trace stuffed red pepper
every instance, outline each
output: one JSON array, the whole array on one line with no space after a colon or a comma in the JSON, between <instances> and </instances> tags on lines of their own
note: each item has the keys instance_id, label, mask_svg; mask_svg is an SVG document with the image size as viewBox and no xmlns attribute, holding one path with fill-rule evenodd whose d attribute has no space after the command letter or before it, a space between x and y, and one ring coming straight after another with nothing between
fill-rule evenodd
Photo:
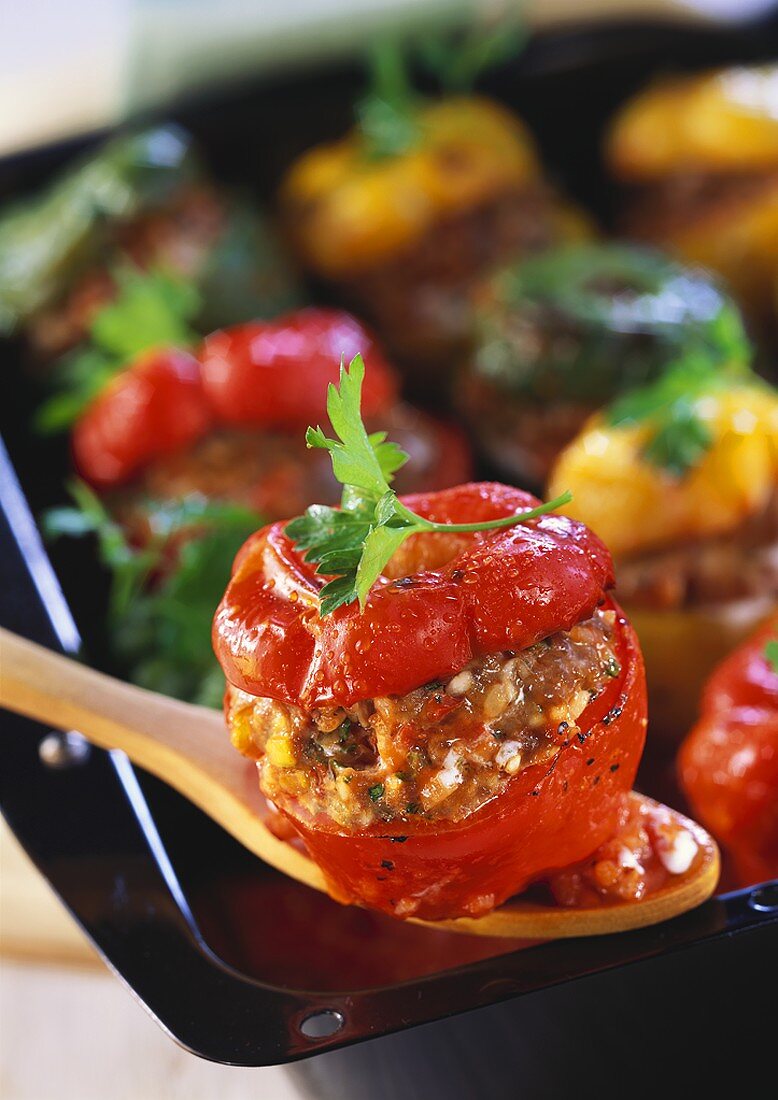
<instances>
[{"instance_id":1,"label":"stuffed red pepper","mask_svg":"<svg viewBox=\"0 0 778 1100\"><path fill-rule=\"evenodd\" d=\"M680 750L679 760L680 781L697 815L730 850L738 877L745 886L778 876L778 616L774 616L758 633L726 659L711 676L701 700L701 717Z\"/></svg>"},{"instance_id":2,"label":"stuffed red pepper","mask_svg":"<svg viewBox=\"0 0 778 1100\"><path fill-rule=\"evenodd\" d=\"M315 507L288 525L278 523L258 531L242 548L214 623L214 647L228 681L226 712L235 747L258 761L261 789L302 838L336 898L408 918L442 919L487 912L535 880L588 857L615 832L636 771L645 737L646 707L642 659L632 629L608 594L613 581L610 553L585 525L556 514L523 491L492 483L468 484L436 493L398 498L388 485L403 456L381 436L368 437L359 420L359 370L341 375L341 394L331 387L328 410L340 442L309 429L309 445L328 449L344 489L342 509Z\"/></svg>"},{"instance_id":3,"label":"stuffed red pepper","mask_svg":"<svg viewBox=\"0 0 778 1100\"><path fill-rule=\"evenodd\" d=\"M365 393L366 413L371 423L379 416L412 456L404 477L406 489L447 486L468 477L470 461L466 442L457 430L399 401L397 376L372 338L353 317L340 311L312 307L266 322L251 322L213 333L191 351L153 349L138 356L128 369L121 371L85 409L73 429L73 454L77 472L97 490L108 495L110 508L131 530L142 534L150 505L198 494L205 498L238 502L269 518L295 515L315 500L335 501L338 490L324 455L307 455L301 433L307 423L323 415L326 385L337 378L338 361L362 348L370 365L370 381Z\"/></svg>"}]
</instances>

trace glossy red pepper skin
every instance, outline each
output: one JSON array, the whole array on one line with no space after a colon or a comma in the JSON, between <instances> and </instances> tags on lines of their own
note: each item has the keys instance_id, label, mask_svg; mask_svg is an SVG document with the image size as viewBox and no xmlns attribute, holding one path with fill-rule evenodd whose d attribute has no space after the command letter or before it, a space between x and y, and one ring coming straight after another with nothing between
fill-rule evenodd
<instances>
[{"instance_id":1,"label":"glossy red pepper skin","mask_svg":"<svg viewBox=\"0 0 778 1100\"><path fill-rule=\"evenodd\" d=\"M449 677L478 655L526 647L591 615L613 583L611 556L597 537L582 524L563 516L547 515L528 523L469 536L466 548L443 566L392 582L383 577L374 585L363 612L354 603L323 619L318 614L318 593L324 582L284 533L284 523L273 524L251 537L236 557L233 575L214 621L214 649L229 681L245 691L308 708L318 705L347 705L380 695L402 695L428 681ZM539 502L527 492L493 483L472 483L435 493L402 498L419 515L438 522L481 522L532 509Z\"/></svg>"},{"instance_id":2,"label":"glossy red pepper skin","mask_svg":"<svg viewBox=\"0 0 778 1100\"><path fill-rule=\"evenodd\" d=\"M700 719L683 744L678 757L679 778L696 816L726 845L732 856L738 876L746 886L778 875L778 675L767 661L764 650L769 639L778 637L778 615L749 641L727 658L712 675L702 696Z\"/></svg>"},{"instance_id":3,"label":"glossy red pepper skin","mask_svg":"<svg viewBox=\"0 0 778 1100\"><path fill-rule=\"evenodd\" d=\"M127 482L145 465L156 458L181 450L192 444L208 430L213 419L202 388L199 363L190 353L173 349L146 352L110 383L89 407L76 424L72 435L72 449L76 469L83 478L98 489L107 489Z\"/></svg>"},{"instance_id":4,"label":"glossy red pepper skin","mask_svg":"<svg viewBox=\"0 0 778 1100\"><path fill-rule=\"evenodd\" d=\"M503 792L461 822L454 824L408 818L388 829L384 824L356 834L341 833L329 822L309 822L294 816L287 807L282 810L302 837L312 857L323 871L332 895L342 902L365 905L398 916L435 920L481 915L550 873L585 859L615 832L624 796L632 787L645 740L647 703L642 657L633 630L618 611L618 633L621 674L579 719L581 732L560 749L553 763L527 767L512 778Z\"/></svg>"},{"instance_id":5,"label":"glossy red pepper skin","mask_svg":"<svg viewBox=\"0 0 778 1100\"><path fill-rule=\"evenodd\" d=\"M213 333L204 340L199 351L205 391L216 418L225 425L299 429L325 420L327 385L338 381L341 358L347 363L359 352L366 364L362 411L368 419L396 402L398 389L396 377L369 333L350 314L330 309L308 308L268 322L251 322Z\"/></svg>"},{"instance_id":6,"label":"glossy red pepper skin","mask_svg":"<svg viewBox=\"0 0 778 1100\"><path fill-rule=\"evenodd\" d=\"M216 332L204 340L196 356L170 348L144 354L113 380L81 416L73 431L73 451L79 473L97 489L109 489L124 484L155 459L192 444L211 427L299 432L303 468L307 463L302 436L307 425L325 421L328 382L337 382L341 357L347 362L359 351L368 367L363 390L363 412L367 419L381 418L398 403L398 379L372 338L356 319L341 311L311 308L268 322L251 323ZM424 483L431 485L451 484L467 475L470 461L469 448L453 428L406 408L402 419L409 442L423 452L434 451ZM415 416L418 432L412 432Z\"/></svg>"}]
</instances>

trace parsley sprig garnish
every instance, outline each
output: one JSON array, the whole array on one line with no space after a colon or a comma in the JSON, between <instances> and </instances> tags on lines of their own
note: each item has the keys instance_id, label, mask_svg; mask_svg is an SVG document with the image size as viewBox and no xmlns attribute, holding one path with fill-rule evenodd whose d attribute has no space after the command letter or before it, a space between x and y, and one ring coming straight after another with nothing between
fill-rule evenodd
<instances>
[{"instance_id":1,"label":"parsley sprig garnish","mask_svg":"<svg viewBox=\"0 0 778 1100\"><path fill-rule=\"evenodd\" d=\"M775 673L778 674L778 638L767 641L764 650L764 657Z\"/></svg>"},{"instance_id":2,"label":"parsley sprig garnish","mask_svg":"<svg viewBox=\"0 0 778 1100\"><path fill-rule=\"evenodd\" d=\"M316 573L332 577L320 591L322 617L342 606L357 601L363 610L370 590L395 551L412 535L425 532L475 532L509 527L537 518L569 502L573 496L568 492L529 511L479 523L436 523L418 515L400 501L390 484L394 473L407 461L408 456L382 432L367 434L361 415L361 392L365 369L361 356L355 356L347 370L341 363L340 388L330 383L327 398L327 412L337 439L329 439L319 427L307 429L306 440L308 447L328 450L336 479L344 486L340 510L317 504L286 525L285 532L305 554L305 560L317 565Z\"/></svg>"},{"instance_id":3,"label":"parsley sprig garnish","mask_svg":"<svg viewBox=\"0 0 778 1100\"><path fill-rule=\"evenodd\" d=\"M141 686L203 705L220 707L224 689L224 679L211 647L212 610L221 597L237 550L263 521L253 510L232 502L208 500L196 494L177 501L146 501L149 536L142 546L133 543L90 488L81 481L73 481L68 488L74 504L49 510L42 519L46 537L95 535L100 561L110 575L108 620L111 649L119 665Z\"/></svg>"},{"instance_id":4,"label":"parsley sprig garnish","mask_svg":"<svg viewBox=\"0 0 778 1100\"><path fill-rule=\"evenodd\" d=\"M431 74L444 92L462 94L470 92L478 77L487 69L502 63L519 52L526 39L526 32L517 15L506 15L499 22L486 26L471 26L457 33L427 34L420 36L410 45L390 36L372 44L368 54L369 86L367 93L357 101L355 109L357 124L364 140L367 156L376 159L401 155L420 143L423 136L418 114L425 98L414 89L410 69L415 60Z\"/></svg>"},{"instance_id":5,"label":"parsley sprig garnish","mask_svg":"<svg viewBox=\"0 0 778 1100\"><path fill-rule=\"evenodd\" d=\"M416 115L421 100L413 88L404 52L399 42L393 39L384 39L372 45L368 56L369 88L366 94L358 100L355 106L357 125L363 139L367 156L374 160L401 155L413 147L420 139L420 130Z\"/></svg>"},{"instance_id":6,"label":"parsley sprig garnish","mask_svg":"<svg viewBox=\"0 0 778 1100\"><path fill-rule=\"evenodd\" d=\"M437 79L443 89L450 92L470 92L477 79L483 72L506 62L517 55L525 45L528 35L526 24L522 20L520 11L515 10L490 25L468 27L455 36L427 34L419 39L418 52L421 62Z\"/></svg>"},{"instance_id":7,"label":"parsley sprig garnish","mask_svg":"<svg viewBox=\"0 0 778 1100\"><path fill-rule=\"evenodd\" d=\"M112 273L117 292L115 298L100 309L90 323L87 340L62 359L55 372L57 392L42 405L37 414L35 423L39 430L46 433L61 431L71 425L114 377L142 352L155 347L189 347L198 337L189 323L196 317L201 306L200 294L192 283L161 270L142 271L130 265L123 265Z\"/></svg>"},{"instance_id":8,"label":"parsley sprig garnish","mask_svg":"<svg viewBox=\"0 0 778 1100\"><path fill-rule=\"evenodd\" d=\"M677 360L666 368L661 377L646 385L627 392L613 402L607 413L608 421L615 426L638 423L649 423L650 431L643 453L647 461L679 478L701 461L714 442L713 434L700 413L700 400L740 381L754 386L763 385L749 367L750 347L737 315L725 312L705 327L691 332L687 345L680 350Z\"/></svg>"}]
</instances>

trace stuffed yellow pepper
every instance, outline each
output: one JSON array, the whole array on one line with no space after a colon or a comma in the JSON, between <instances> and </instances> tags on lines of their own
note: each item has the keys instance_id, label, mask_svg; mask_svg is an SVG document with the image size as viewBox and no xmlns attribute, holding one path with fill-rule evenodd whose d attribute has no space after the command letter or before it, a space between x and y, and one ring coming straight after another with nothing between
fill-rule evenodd
<instances>
[{"instance_id":1,"label":"stuffed yellow pepper","mask_svg":"<svg viewBox=\"0 0 778 1100\"><path fill-rule=\"evenodd\" d=\"M304 268L338 288L347 302L368 316L389 348L409 366L411 383L425 390L449 364L451 356L467 339L470 325L469 294L476 277L510 258L590 234L586 219L557 196L545 179L531 135L520 120L503 105L468 93L430 99L415 94L394 65L391 78L378 73L377 92L357 106L357 125L341 140L311 149L292 165L281 187L280 204L288 233Z\"/></svg>"},{"instance_id":2,"label":"stuffed yellow pepper","mask_svg":"<svg viewBox=\"0 0 778 1100\"><path fill-rule=\"evenodd\" d=\"M653 737L678 738L688 729L695 717L700 688L715 664L778 606L778 394L745 371L701 377L693 367L682 365L654 386L632 393L589 421L584 430L562 454L551 475L550 493L563 486L574 494L568 512L590 525L610 548L616 562L617 592L638 632L646 659Z\"/></svg>"},{"instance_id":3,"label":"stuffed yellow pepper","mask_svg":"<svg viewBox=\"0 0 778 1100\"><path fill-rule=\"evenodd\" d=\"M613 174L636 189L628 218L628 228L636 235L668 246L682 258L720 271L751 316L775 325L778 312L778 65L724 69L699 75L662 79L628 102L614 118L606 142L606 156Z\"/></svg>"}]
</instances>

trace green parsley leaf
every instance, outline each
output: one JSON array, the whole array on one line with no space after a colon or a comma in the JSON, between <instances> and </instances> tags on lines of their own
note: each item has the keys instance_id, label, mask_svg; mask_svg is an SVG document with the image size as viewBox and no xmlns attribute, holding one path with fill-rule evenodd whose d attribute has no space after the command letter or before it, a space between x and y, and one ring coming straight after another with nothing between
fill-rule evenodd
<instances>
[{"instance_id":1,"label":"green parsley leaf","mask_svg":"<svg viewBox=\"0 0 778 1100\"><path fill-rule=\"evenodd\" d=\"M35 429L44 434L51 434L66 430L84 411L116 374L116 367L105 353L95 348L84 347L67 355L55 369L54 381L58 389L36 412L33 422Z\"/></svg>"},{"instance_id":2,"label":"green parsley leaf","mask_svg":"<svg viewBox=\"0 0 778 1100\"><path fill-rule=\"evenodd\" d=\"M414 89L409 69L410 61L416 57L446 92L470 92L476 80L486 69L502 63L519 52L526 40L526 32L516 16L504 18L498 25L471 27L461 32L422 36L411 47L396 38L385 38L372 45L368 53L369 91L356 103L355 114L367 157L371 160L401 156L422 142L424 137L418 114L423 99Z\"/></svg>"},{"instance_id":3,"label":"green parsley leaf","mask_svg":"<svg viewBox=\"0 0 778 1100\"><path fill-rule=\"evenodd\" d=\"M90 325L90 339L94 345L124 363L148 348L158 346L188 346L196 340L196 334L189 326L189 321L196 317L201 305L200 295L196 287L191 283L158 269L145 272L129 266L117 268L113 275L117 288L117 296L99 311Z\"/></svg>"},{"instance_id":4,"label":"green parsley leaf","mask_svg":"<svg viewBox=\"0 0 778 1100\"><path fill-rule=\"evenodd\" d=\"M115 654L134 682L150 689L204 705L219 707L225 683L211 647L211 626L213 610L222 595L237 550L262 521L253 511L231 502L209 501L195 494L180 501L147 502L148 522L151 533L149 544L141 548L131 545L121 527L112 519L94 493L82 482L73 482L69 488L75 507L51 509L44 517L43 529L48 537L97 535L100 561L110 572L109 628ZM177 541L171 554L171 538Z\"/></svg>"},{"instance_id":5,"label":"green parsley leaf","mask_svg":"<svg viewBox=\"0 0 778 1100\"><path fill-rule=\"evenodd\" d=\"M87 342L65 356L55 370L55 384L59 390L36 412L35 425L40 432L49 433L63 430L71 425L114 377L142 352L155 347L189 347L196 341L197 335L190 325L200 308L200 296L193 284L160 270L143 271L124 265L113 273L117 289L117 296L99 311L91 323Z\"/></svg>"},{"instance_id":6,"label":"green parsley leaf","mask_svg":"<svg viewBox=\"0 0 778 1100\"><path fill-rule=\"evenodd\" d=\"M366 156L370 159L381 159L404 154L420 140L420 131L415 115L419 100L413 89L407 69L405 53L398 40L389 38L373 44L368 54L369 76L369 89L366 95L357 102L355 109L357 124L363 139Z\"/></svg>"},{"instance_id":7,"label":"green parsley leaf","mask_svg":"<svg viewBox=\"0 0 778 1100\"><path fill-rule=\"evenodd\" d=\"M340 607L353 602L356 598L356 590L354 572L349 572L330 581L323 587L320 593L320 612L323 618L332 613Z\"/></svg>"},{"instance_id":8,"label":"green parsley leaf","mask_svg":"<svg viewBox=\"0 0 778 1100\"><path fill-rule=\"evenodd\" d=\"M214 656L211 643L211 626L214 610L228 581L235 554L260 521L254 512L245 512L242 522L224 522L212 516L207 527L181 545L173 568L164 574L160 583L149 588L133 604L117 627L116 642L120 654L132 670L133 679L143 686L197 702L219 704L224 692L224 682Z\"/></svg>"},{"instance_id":9,"label":"green parsley leaf","mask_svg":"<svg viewBox=\"0 0 778 1100\"><path fill-rule=\"evenodd\" d=\"M369 501L376 502L390 490L388 478L407 461L407 455L394 444L386 442L385 432L368 436L361 417L361 392L365 369L362 357L358 354L352 361L348 372L341 363L339 390L333 383L328 386L327 411L332 427L340 439L333 440L326 437L320 428L308 428L305 439L309 447L327 449L330 453L335 476L341 484L360 491L356 500L350 500L352 511Z\"/></svg>"},{"instance_id":10,"label":"green parsley leaf","mask_svg":"<svg viewBox=\"0 0 778 1100\"><path fill-rule=\"evenodd\" d=\"M361 545L370 530L371 522L369 518L353 510L339 510L321 505L311 505L304 515L293 520L286 525L286 534L302 549L308 551L305 556L307 561L319 563L330 553L349 550Z\"/></svg>"},{"instance_id":11,"label":"green parsley leaf","mask_svg":"<svg viewBox=\"0 0 778 1100\"><path fill-rule=\"evenodd\" d=\"M676 477L682 477L685 472L699 463L713 443L713 436L708 426L698 415L692 405L681 402L677 402L668 409L662 418L662 422L643 452L647 460L655 465L665 469Z\"/></svg>"},{"instance_id":12,"label":"green parsley leaf","mask_svg":"<svg viewBox=\"0 0 778 1100\"><path fill-rule=\"evenodd\" d=\"M320 590L321 616L327 616L342 606L358 601L363 610L371 589L394 553L408 537L419 532L448 531L470 532L507 527L536 518L571 500L569 492L530 511L483 523L449 524L434 523L409 510L390 487L392 475L408 457L381 432L368 436L361 417L361 392L365 369L360 355L353 359L348 370L341 362L339 389L330 384L326 408L338 439L329 439L320 428L309 428L305 436L308 446L329 450L335 475L344 487L340 510L320 505L310 506L304 515L287 523L285 533L304 553L305 560L316 564L318 573L331 578Z\"/></svg>"},{"instance_id":13,"label":"green parsley leaf","mask_svg":"<svg viewBox=\"0 0 778 1100\"><path fill-rule=\"evenodd\" d=\"M368 789L368 795L373 802L380 800L384 794L384 785L379 783L372 786Z\"/></svg>"},{"instance_id":14,"label":"green parsley leaf","mask_svg":"<svg viewBox=\"0 0 778 1100\"><path fill-rule=\"evenodd\" d=\"M369 592L385 566L395 552L413 532L413 527L395 528L383 525L376 517L377 526L371 529L364 541L362 550L355 576L355 591L361 607L364 607Z\"/></svg>"},{"instance_id":15,"label":"green parsley leaf","mask_svg":"<svg viewBox=\"0 0 778 1100\"><path fill-rule=\"evenodd\" d=\"M368 158L374 160L401 155L408 151L418 142L420 133L411 108L403 103L394 103L375 95L368 95L358 102L356 109L358 125L362 133Z\"/></svg>"},{"instance_id":16,"label":"green parsley leaf","mask_svg":"<svg viewBox=\"0 0 778 1100\"><path fill-rule=\"evenodd\" d=\"M471 27L455 36L428 36L421 39L418 46L419 58L428 70L432 72L445 91L462 93L471 91L478 77L486 70L508 61L520 52L527 40L527 32L518 11L503 18L497 25Z\"/></svg>"},{"instance_id":17,"label":"green parsley leaf","mask_svg":"<svg viewBox=\"0 0 778 1100\"><path fill-rule=\"evenodd\" d=\"M608 421L615 426L645 422L651 423L652 431L644 450L646 459L679 478L700 461L713 443L713 436L699 413L699 400L738 381L745 381L754 386L763 385L741 358L723 361L703 343L693 343L676 363L668 367L665 373L654 382L627 392L613 402L607 413Z\"/></svg>"},{"instance_id":18,"label":"green parsley leaf","mask_svg":"<svg viewBox=\"0 0 778 1100\"><path fill-rule=\"evenodd\" d=\"M160 553L152 546L140 549L130 545L122 528L115 522L91 488L82 481L74 480L67 487L76 507L52 509L44 515L42 525L45 537L54 538L62 535L79 536L92 533L97 537L100 561L113 573L108 616L114 620L122 617L140 592L146 579L160 558Z\"/></svg>"},{"instance_id":19,"label":"green parsley leaf","mask_svg":"<svg viewBox=\"0 0 778 1100\"><path fill-rule=\"evenodd\" d=\"M778 673L778 639L767 641L764 651L765 658L772 668L774 672Z\"/></svg>"},{"instance_id":20,"label":"green parsley leaf","mask_svg":"<svg viewBox=\"0 0 778 1100\"><path fill-rule=\"evenodd\" d=\"M387 432L381 431L373 433L369 436L369 441L374 451L383 475L387 482L391 482L393 476L408 460L408 455L398 444L387 440Z\"/></svg>"}]
</instances>

